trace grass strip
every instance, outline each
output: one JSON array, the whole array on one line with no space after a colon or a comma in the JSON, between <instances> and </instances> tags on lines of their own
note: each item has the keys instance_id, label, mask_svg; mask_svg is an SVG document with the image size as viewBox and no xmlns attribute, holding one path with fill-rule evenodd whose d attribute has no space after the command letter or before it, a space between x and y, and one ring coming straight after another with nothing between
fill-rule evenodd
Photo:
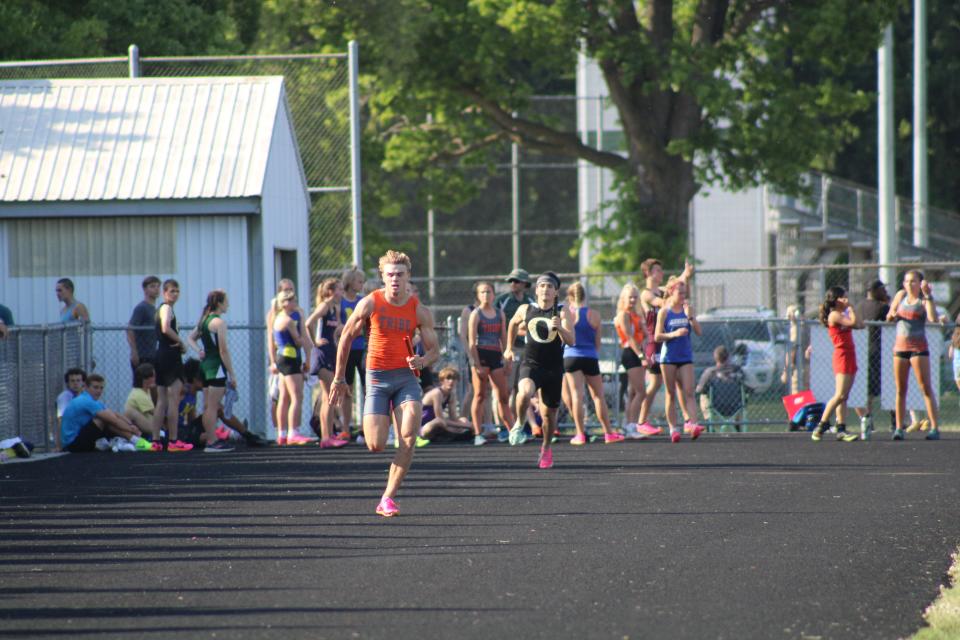
<instances>
[{"instance_id":1,"label":"grass strip","mask_svg":"<svg viewBox=\"0 0 960 640\"><path fill-rule=\"evenodd\" d=\"M948 573L948 585L941 585L940 594L937 598L924 612L924 619L928 626L922 628L912 636L912 640L954 640L960 637L960 549L951 556L953 561Z\"/></svg>"}]
</instances>

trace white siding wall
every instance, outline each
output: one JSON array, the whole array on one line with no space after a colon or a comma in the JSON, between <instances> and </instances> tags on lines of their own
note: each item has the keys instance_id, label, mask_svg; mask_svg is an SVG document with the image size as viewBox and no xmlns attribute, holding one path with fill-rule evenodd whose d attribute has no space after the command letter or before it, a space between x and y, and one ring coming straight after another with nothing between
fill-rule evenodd
<instances>
[{"instance_id":1,"label":"white siding wall","mask_svg":"<svg viewBox=\"0 0 960 640\"><path fill-rule=\"evenodd\" d=\"M276 283L274 257L274 249L296 250L298 261L297 291L301 306L308 310L312 305L312 294L310 290L308 213L310 205L307 194L302 169L287 112L281 101L274 127L262 198L263 261L263 299L265 303L274 297Z\"/></svg>"},{"instance_id":2,"label":"white siding wall","mask_svg":"<svg viewBox=\"0 0 960 640\"><path fill-rule=\"evenodd\" d=\"M750 268L767 266L767 246L761 189L753 189L732 193L717 189L712 191L704 190L693 200L693 254L698 262L697 267L701 272L696 281L697 288L711 287L711 291L700 292L709 300L708 307L720 302L725 306L766 305L768 276L762 272L750 273L701 274L704 270L730 268Z\"/></svg>"},{"instance_id":3,"label":"white siding wall","mask_svg":"<svg viewBox=\"0 0 960 640\"><path fill-rule=\"evenodd\" d=\"M176 307L182 324L199 315L209 289L226 288L231 300L231 320L236 323L248 322L246 311L248 305L246 235L245 217L231 217L181 218L177 224L177 273L156 273L162 280L173 276L181 283L181 300ZM0 221L0 302L11 308L17 324L38 324L58 322L60 307L54 292L56 277L32 278L11 278L9 272L7 224ZM142 299L141 281L146 274L115 276L90 276L76 277L71 274L61 274L72 279L76 287L76 297L88 307L94 324L103 325L126 324L133 306Z\"/></svg>"}]
</instances>

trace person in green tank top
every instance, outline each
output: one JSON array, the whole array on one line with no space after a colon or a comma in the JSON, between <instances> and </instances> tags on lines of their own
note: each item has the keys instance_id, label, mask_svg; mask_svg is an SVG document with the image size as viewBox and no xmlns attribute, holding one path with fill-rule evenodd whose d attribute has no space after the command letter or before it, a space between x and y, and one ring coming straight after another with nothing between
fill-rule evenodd
<instances>
[{"instance_id":1,"label":"person in green tank top","mask_svg":"<svg viewBox=\"0 0 960 640\"><path fill-rule=\"evenodd\" d=\"M215 434L218 420L218 410L228 385L235 390L237 383L229 351L227 347L227 323L221 316L227 312L229 305L226 292L218 288L210 292L200 320L188 339L190 346L201 354L200 368L204 379L204 407L202 419L206 443L205 452L221 452L234 450L227 442L218 440ZM198 337L202 343L198 345L196 341Z\"/></svg>"}]
</instances>

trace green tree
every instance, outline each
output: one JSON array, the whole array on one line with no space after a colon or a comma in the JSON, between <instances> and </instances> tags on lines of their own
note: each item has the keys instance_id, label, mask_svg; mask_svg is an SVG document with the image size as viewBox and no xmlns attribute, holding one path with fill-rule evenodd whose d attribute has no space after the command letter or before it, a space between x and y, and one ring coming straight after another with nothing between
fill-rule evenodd
<instances>
[{"instance_id":1,"label":"green tree","mask_svg":"<svg viewBox=\"0 0 960 640\"><path fill-rule=\"evenodd\" d=\"M258 31L261 0L4 0L0 5L0 60L14 60L125 55L129 44L137 44L146 55L186 55L208 53L235 53L252 43Z\"/></svg>"},{"instance_id":2,"label":"green tree","mask_svg":"<svg viewBox=\"0 0 960 640\"><path fill-rule=\"evenodd\" d=\"M765 181L796 191L799 177L816 159L834 155L855 132L850 117L870 107L870 96L845 80L845 72L868 63L879 41L880 27L894 16L894 0L823 0L813 3L766 0L358 0L334 5L318 0L270 0L265 7L265 46L289 50L341 49L351 37L362 42L363 71L367 75L369 134L377 137L381 169L419 179L419 197L431 196L435 205L453 204L466 194L462 169L487 164L507 140L553 155L582 159L617 172L621 196L606 228L598 230L605 243L604 266L631 266L632 256L645 244L683 246L688 205L702 183L721 183L735 189ZM618 153L584 144L569 124L524 116L531 97L572 76L579 50L598 62L624 132L624 146Z\"/></svg>"}]
</instances>

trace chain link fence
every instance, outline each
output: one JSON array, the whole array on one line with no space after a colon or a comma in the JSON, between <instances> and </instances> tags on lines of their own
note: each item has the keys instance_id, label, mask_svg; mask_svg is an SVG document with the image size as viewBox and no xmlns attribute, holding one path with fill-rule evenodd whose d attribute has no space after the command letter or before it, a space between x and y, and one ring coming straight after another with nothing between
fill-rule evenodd
<instances>
[{"instance_id":1,"label":"chain link fence","mask_svg":"<svg viewBox=\"0 0 960 640\"><path fill-rule=\"evenodd\" d=\"M788 394L809 389L823 402L833 393L834 377L830 363L832 347L816 317L818 299L771 297L771 307L731 307L702 305L698 289L722 283L733 286L726 272L700 271L694 276L692 294L703 335L693 337L693 363L697 379L713 363L715 347L726 346L733 363L742 368L746 410L736 421L747 430L785 430L789 421L781 399ZM121 411L132 384L126 326L55 325L42 327L16 327L0 345L0 436L20 435L39 444L47 443L56 425L54 400L63 388L64 370L75 365L103 374L107 381L104 400L108 407ZM274 435L270 413L265 326L231 326L229 344L241 392L235 414L248 420L252 430L269 438ZM588 302L604 319L600 357L607 402L614 425L622 424L627 378L619 363L620 349L613 330L614 298L608 294L626 282L638 282L634 274L579 274L589 287ZM937 313L948 318L944 324L927 325L932 367L942 425L960 425L959 397L948 350L956 309L940 308ZM461 370L460 399L467 392L469 373L459 335L459 312L438 310L435 316L441 355L433 370L449 365ZM872 323L882 334L879 377L884 382L873 410L875 415L892 407L892 325ZM851 272L867 268L859 265L846 269L845 279L834 265L769 272L773 293L777 282L802 270L809 281L847 285ZM859 371L849 407L863 405L871 373L868 362L867 331L857 331ZM307 430L317 386L305 392L302 425ZM659 391L653 406L653 421L663 425L663 390ZM469 300L469 279L446 282L459 291L465 304ZM857 287L847 286L854 306L863 298ZM946 263L927 270L949 272L960 263ZM909 408L923 408L916 395L908 397ZM598 424L587 402L587 420L594 428ZM716 418L714 427L729 426L734 420ZM561 411L561 425L567 429L571 424L565 411ZM563 274L567 284L578 274ZM851 409L849 423L857 420ZM191 329L181 331L184 339Z\"/></svg>"},{"instance_id":2,"label":"chain link fence","mask_svg":"<svg viewBox=\"0 0 960 640\"><path fill-rule=\"evenodd\" d=\"M57 427L56 398L64 389L64 372L71 367L90 368L92 335L88 327L80 324L64 325L22 326L10 327L7 338L0 341L0 440L18 435L41 448L51 445L53 432Z\"/></svg>"}]
</instances>

